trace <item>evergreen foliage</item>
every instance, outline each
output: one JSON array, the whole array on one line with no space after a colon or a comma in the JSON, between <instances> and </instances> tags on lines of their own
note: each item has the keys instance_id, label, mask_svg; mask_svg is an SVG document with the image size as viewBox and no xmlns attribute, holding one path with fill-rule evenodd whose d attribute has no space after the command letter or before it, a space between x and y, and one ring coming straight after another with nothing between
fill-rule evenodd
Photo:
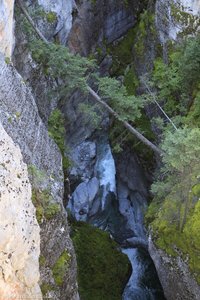
<instances>
[{"instance_id":1,"label":"evergreen foliage","mask_svg":"<svg viewBox=\"0 0 200 300\"><path fill-rule=\"evenodd\" d=\"M158 93L157 95L159 100L161 100L164 105L165 109L170 116L175 116L178 114L182 115L180 116L187 115L189 108L190 110L191 105L196 104L195 100L198 95L200 88L199 84L200 80L200 50L200 34L194 37L188 38L175 48L173 46L170 51L169 59L169 63L165 64L161 58L158 58L155 62L153 76L153 80L152 85L157 89ZM181 121L184 122L184 119Z\"/></svg>"},{"instance_id":2,"label":"evergreen foliage","mask_svg":"<svg viewBox=\"0 0 200 300\"><path fill-rule=\"evenodd\" d=\"M63 167L64 171L68 169L70 165L70 162L66 154L65 139L64 141L65 133L65 122L64 117L60 110L58 109L54 109L56 110L53 110L49 118L48 123L48 129L49 135L53 138L61 152L63 160Z\"/></svg>"},{"instance_id":3,"label":"evergreen foliage","mask_svg":"<svg viewBox=\"0 0 200 300\"><path fill-rule=\"evenodd\" d=\"M198 163L200 160L200 129L196 128L190 129L186 127L182 129L178 129L175 133L167 132L164 140L162 144L163 154L163 158L162 179L156 182L152 185L152 192L160 199L170 198L176 204L176 209L171 209L172 213L172 219L167 215L167 219L177 225L178 229L182 230L186 220L189 211L193 204L191 196L191 190L193 185L198 183L199 167ZM175 220L174 218L174 214L176 214Z\"/></svg>"},{"instance_id":4,"label":"evergreen foliage","mask_svg":"<svg viewBox=\"0 0 200 300\"><path fill-rule=\"evenodd\" d=\"M43 41L36 39L30 43L30 48L32 55L33 59L42 67L46 75L48 75L55 79L59 78L59 82L62 87L62 89L59 88L59 93L61 97L66 96L68 92L78 88L83 91L87 91L88 70L94 67L94 61L88 59L79 55L74 55L70 53L67 47L60 45L52 43L47 44Z\"/></svg>"},{"instance_id":5,"label":"evergreen foliage","mask_svg":"<svg viewBox=\"0 0 200 300\"><path fill-rule=\"evenodd\" d=\"M199 256L200 250L200 225L199 221L200 217L199 202L200 192L200 180L199 182L200 170L199 164L200 158L200 125L199 121L200 113L199 106L200 96L200 46L200 36L198 35L186 39L176 48L171 48L168 65L160 59L156 59L153 75L153 86L158 90L158 99L162 100L166 110L172 116L179 129L172 132L169 127L165 125L162 129L164 131L161 146L163 151L162 162L163 163L156 180L152 186L152 191L154 195L154 199L150 205L146 215L146 222L151 225L154 240L157 246L173 256L182 256L183 259L188 261L191 271L200 284L200 260Z\"/></svg>"},{"instance_id":6,"label":"evergreen foliage","mask_svg":"<svg viewBox=\"0 0 200 300\"><path fill-rule=\"evenodd\" d=\"M98 89L99 93L103 98L104 99L108 101L110 100L110 104L119 114L121 119L123 120L130 121L134 122L136 119L141 117L141 110L144 106L144 101L139 97L137 97L133 95L129 95L125 86L117 80L113 78L109 77L103 77L98 79Z\"/></svg>"}]
</instances>

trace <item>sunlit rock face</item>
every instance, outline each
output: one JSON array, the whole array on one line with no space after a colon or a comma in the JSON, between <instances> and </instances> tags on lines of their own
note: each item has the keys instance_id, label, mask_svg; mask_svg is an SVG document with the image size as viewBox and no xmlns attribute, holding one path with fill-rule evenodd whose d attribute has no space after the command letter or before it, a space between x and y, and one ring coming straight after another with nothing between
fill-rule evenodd
<instances>
[{"instance_id":1,"label":"sunlit rock face","mask_svg":"<svg viewBox=\"0 0 200 300\"><path fill-rule=\"evenodd\" d=\"M183 5L183 6L187 12L188 12L194 15L199 15L200 13L200 4L199 0L179 0L180 4Z\"/></svg>"},{"instance_id":2,"label":"sunlit rock face","mask_svg":"<svg viewBox=\"0 0 200 300\"><path fill-rule=\"evenodd\" d=\"M40 244L39 227L35 215L35 209L31 200L31 186L28 177L27 167L22 159L22 155L19 148L8 135L0 123L0 212L0 291L1 299L28 299L42 299L40 289L38 284L39 278L39 262Z\"/></svg>"},{"instance_id":3,"label":"sunlit rock face","mask_svg":"<svg viewBox=\"0 0 200 300\"><path fill-rule=\"evenodd\" d=\"M75 4L74 0L56 0L58 1L52 0L38 0L38 4L43 7L46 12L51 12L55 13L56 19L56 26L54 29L54 35L57 34L61 43L65 45L67 38L72 26L72 12L75 6ZM45 25L47 24L44 24L44 34L45 32Z\"/></svg>"},{"instance_id":4,"label":"sunlit rock face","mask_svg":"<svg viewBox=\"0 0 200 300\"><path fill-rule=\"evenodd\" d=\"M167 40L176 40L179 34L188 26L195 28L195 31L200 30L199 26L195 26L199 22L198 18L200 17L200 0L157 0L156 5L156 23L157 29L161 43L164 45ZM189 14L187 19L182 13L185 12Z\"/></svg>"},{"instance_id":5,"label":"sunlit rock face","mask_svg":"<svg viewBox=\"0 0 200 300\"><path fill-rule=\"evenodd\" d=\"M49 136L47 129L40 118L35 100L30 90L26 85L22 77L16 71L12 64L6 64L2 55L0 53L0 120L8 134L12 137L13 141L18 144L22 153L25 163L29 166L29 170L34 166L43 175L39 184L41 185L37 187L40 191L48 190L49 198L52 204L58 204L61 209L59 213L52 216L51 220L44 221L40 224L41 250L41 254L45 259L46 264L40 266L40 284L44 283L50 287L55 284L52 291L50 291L48 296L55 300L66 299L72 300L77 299L76 270L76 259L72 243L69 236L69 228L67 222L67 216L62 204L63 198L63 183L62 160L61 155L57 146ZM51 270L58 258L62 255L63 251L67 251L71 257L69 268L66 268L65 278L65 282L61 287L57 288L53 275ZM66 294L68 298L65 298Z\"/></svg>"},{"instance_id":6,"label":"sunlit rock face","mask_svg":"<svg viewBox=\"0 0 200 300\"><path fill-rule=\"evenodd\" d=\"M13 18L14 0L0 0L0 50L5 56L10 57L12 52L14 40L13 31L13 26L14 22Z\"/></svg>"}]
</instances>

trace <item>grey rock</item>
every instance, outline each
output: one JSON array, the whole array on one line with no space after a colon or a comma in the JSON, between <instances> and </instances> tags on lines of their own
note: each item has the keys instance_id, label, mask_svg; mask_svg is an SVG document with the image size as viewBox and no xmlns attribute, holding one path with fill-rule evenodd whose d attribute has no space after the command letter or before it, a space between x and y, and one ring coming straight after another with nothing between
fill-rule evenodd
<instances>
[{"instance_id":1,"label":"grey rock","mask_svg":"<svg viewBox=\"0 0 200 300\"><path fill-rule=\"evenodd\" d=\"M125 243L125 245L132 248L141 247L147 250L148 248L148 244L147 240L140 238L133 237L128 239L127 239Z\"/></svg>"},{"instance_id":2,"label":"grey rock","mask_svg":"<svg viewBox=\"0 0 200 300\"><path fill-rule=\"evenodd\" d=\"M77 4L78 13L73 23L72 29L69 36L68 45L74 52L78 52L87 55L98 45L102 47L102 42L110 43L122 37L136 22L137 16L140 11L144 8L144 4L139 1L129 1L126 6L123 1L117 0L98 0L94 3L91 1L87 1L85 0Z\"/></svg>"},{"instance_id":3,"label":"grey rock","mask_svg":"<svg viewBox=\"0 0 200 300\"><path fill-rule=\"evenodd\" d=\"M69 203L69 207L73 216L74 216L76 220L81 221L87 221L88 214L92 205L96 195L99 189L99 180L95 177L92 178L92 179L87 182L83 182L80 184L78 186L73 193Z\"/></svg>"},{"instance_id":4,"label":"grey rock","mask_svg":"<svg viewBox=\"0 0 200 300\"><path fill-rule=\"evenodd\" d=\"M181 257L172 257L168 255L163 251L157 248L156 247L152 240L149 236L149 252L154 262L161 283L164 291L165 296L167 300L200 300L200 287L195 280L189 270L187 263L183 261Z\"/></svg>"},{"instance_id":5,"label":"grey rock","mask_svg":"<svg viewBox=\"0 0 200 300\"><path fill-rule=\"evenodd\" d=\"M117 192L119 204L119 211L122 215L126 221L126 229L129 233L129 237L139 237L144 240L146 239L146 235L143 223L144 218L143 214L147 206L147 199L148 195L147 190L147 181L144 173L138 162L137 156L135 154L128 152L124 152L118 156L116 165L117 167Z\"/></svg>"},{"instance_id":6,"label":"grey rock","mask_svg":"<svg viewBox=\"0 0 200 300\"><path fill-rule=\"evenodd\" d=\"M148 185L147 178L146 180L146 175L143 170L137 156L132 152L128 150L127 151L123 151L117 158L117 168L119 176L122 180L127 186L130 190L139 192L142 196L147 197L148 195L147 189Z\"/></svg>"},{"instance_id":7,"label":"grey rock","mask_svg":"<svg viewBox=\"0 0 200 300\"><path fill-rule=\"evenodd\" d=\"M83 181L84 180L91 178L93 171L94 160L96 155L96 146L95 142L87 141L85 141L78 145L74 148L72 148L72 150L69 154L70 157L73 163L73 167L70 171L70 176L76 178L80 177Z\"/></svg>"},{"instance_id":8,"label":"grey rock","mask_svg":"<svg viewBox=\"0 0 200 300\"><path fill-rule=\"evenodd\" d=\"M75 7L75 1L73 0L69 0L65 1L61 0L57 0L56 2L53 0L38 0L38 4L42 6L47 13L49 12L53 12L56 14L57 18L56 27L54 32L53 33L53 37L57 34L61 43L64 44L66 43L68 35L71 29L72 25L72 14L73 10ZM48 32L47 28L43 28L44 35L48 34ZM44 27L46 24L45 22Z\"/></svg>"},{"instance_id":9,"label":"grey rock","mask_svg":"<svg viewBox=\"0 0 200 300\"><path fill-rule=\"evenodd\" d=\"M89 202L92 202L96 195L98 191L99 187L99 180L95 177L93 177L88 183L87 185L89 198Z\"/></svg>"},{"instance_id":10,"label":"grey rock","mask_svg":"<svg viewBox=\"0 0 200 300\"><path fill-rule=\"evenodd\" d=\"M41 189L47 189L51 196L52 203L58 203L61 208L60 213L49 221L46 221L41 224L41 253L48 262L48 266L53 267L54 263L65 249L70 254L71 258L69 268L66 273L66 284L56 292L54 299L63 299L74 300L78 298L76 279L76 260L73 246L69 234L69 229L66 218L67 216L62 204L63 194L63 183L62 158L57 146L48 135L48 132L39 115L36 103L31 91L26 85L22 78L16 71L11 64L7 65L4 60L4 58L0 53L0 119L6 131L12 138L15 143L19 145L25 162L29 166L33 165L45 174L42 180ZM41 278L41 283L55 284L54 280L52 276L52 272L46 272L49 267L45 266L41 266L40 272Z\"/></svg>"},{"instance_id":11,"label":"grey rock","mask_svg":"<svg viewBox=\"0 0 200 300\"><path fill-rule=\"evenodd\" d=\"M39 113L43 121L46 125L48 122L48 118L52 110L56 108L59 97L58 93L52 93L52 89L57 86L57 82L48 77L36 63L32 59L27 44L27 37L24 33L24 22L23 15L18 12L15 16L16 20L15 37L15 46L13 60L14 65L23 78L31 87L38 107ZM69 0L65 1L61 0L55 1L51 0L45 1L41 0L35 1L30 0L26 2L29 12L33 19L36 25L46 38L51 42L56 36L61 44L65 44L72 25L72 13L75 6L74 0ZM48 21L47 17L49 13L54 14L52 20L54 21ZM42 14L37 12L43 10Z\"/></svg>"}]
</instances>

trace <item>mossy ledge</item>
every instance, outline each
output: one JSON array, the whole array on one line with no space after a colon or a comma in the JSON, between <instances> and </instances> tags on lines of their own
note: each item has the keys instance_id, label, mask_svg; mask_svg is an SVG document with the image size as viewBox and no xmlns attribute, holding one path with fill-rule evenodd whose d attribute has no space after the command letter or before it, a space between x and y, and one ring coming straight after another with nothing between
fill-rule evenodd
<instances>
[{"instance_id":1,"label":"mossy ledge","mask_svg":"<svg viewBox=\"0 0 200 300\"><path fill-rule=\"evenodd\" d=\"M173 257L179 256L187 263L189 267L191 272L199 285L200 283L200 237L199 233L200 227L200 200L197 200L196 204L191 210L189 214L185 225L181 232L177 227L176 222L173 222L168 213L171 210L175 216L178 208L174 200L172 199L166 199L162 205L153 201L150 205L146 215L146 220L150 225L152 231L154 243L155 243L157 247L165 251L169 255ZM193 192L194 196L200 196L200 184L193 187Z\"/></svg>"},{"instance_id":2,"label":"mossy ledge","mask_svg":"<svg viewBox=\"0 0 200 300\"><path fill-rule=\"evenodd\" d=\"M121 299L124 288L128 280L131 271L131 267L127 256L119 251L117 243L112 240L107 232L104 232L99 229L95 228L88 224L81 222L76 222L72 221L72 238L77 256L78 270L78 280L80 296L82 300L100 300L105 299L114 300Z\"/></svg>"}]
</instances>

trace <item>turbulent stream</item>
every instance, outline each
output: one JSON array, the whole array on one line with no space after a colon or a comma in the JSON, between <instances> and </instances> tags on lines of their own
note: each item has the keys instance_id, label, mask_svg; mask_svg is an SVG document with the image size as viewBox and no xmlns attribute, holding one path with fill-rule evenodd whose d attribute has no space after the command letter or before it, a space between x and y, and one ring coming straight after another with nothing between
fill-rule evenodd
<instances>
[{"instance_id":1,"label":"turbulent stream","mask_svg":"<svg viewBox=\"0 0 200 300\"><path fill-rule=\"evenodd\" d=\"M121 250L128 256L132 266L132 274L125 288L122 298L124 300L160 300L165 299L156 272L155 268L147 250L147 239L145 229L143 225L143 213L146 207L147 191L145 184L144 175L139 165L135 156L126 153L121 155L118 159L114 160L109 144L106 139L102 138L100 143L97 143L97 150L96 161L94 165L93 177L80 184L76 189L73 194L69 204L69 208L77 220L86 221L104 230L108 230L113 237L121 246Z\"/></svg>"}]
</instances>

